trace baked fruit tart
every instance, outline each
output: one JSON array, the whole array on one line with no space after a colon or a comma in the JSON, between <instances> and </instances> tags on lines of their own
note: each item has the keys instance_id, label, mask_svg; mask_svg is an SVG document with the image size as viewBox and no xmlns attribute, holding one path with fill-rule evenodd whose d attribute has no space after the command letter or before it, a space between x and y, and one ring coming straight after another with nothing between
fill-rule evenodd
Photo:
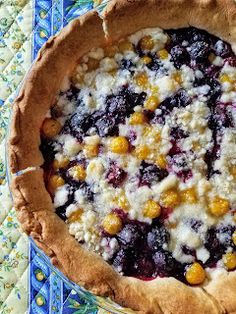
<instances>
[{"instance_id":1,"label":"baked fruit tart","mask_svg":"<svg viewBox=\"0 0 236 314\"><path fill-rule=\"evenodd\" d=\"M72 22L57 36L49 40L41 50L14 105L9 146L10 165L13 175L12 191L21 226L51 258L52 262L71 279L96 294L110 297L121 305L145 313L236 313L236 213L236 57L234 51L236 39L236 5L233 0L157 1L111 1L101 19L94 11Z\"/></svg>"}]
</instances>

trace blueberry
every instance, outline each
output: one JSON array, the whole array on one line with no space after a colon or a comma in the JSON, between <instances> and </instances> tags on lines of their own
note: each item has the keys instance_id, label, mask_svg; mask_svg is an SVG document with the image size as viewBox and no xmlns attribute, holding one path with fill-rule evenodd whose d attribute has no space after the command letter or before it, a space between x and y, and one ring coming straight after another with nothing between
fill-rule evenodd
<instances>
[{"instance_id":1,"label":"blueberry","mask_svg":"<svg viewBox=\"0 0 236 314\"><path fill-rule=\"evenodd\" d=\"M164 67L163 63L155 56L153 56L151 62L147 64L147 66L150 70L158 73L159 74L163 75L167 74L168 71Z\"/></svg>"},{"instance_id":2,"label":"blueberry","mask_svg":"<svg viewBox=\"0 0 236 314\"><path fill-rule=\"evenodd\" d=\"M211 130L219 130L222 128L228 128L232 126L233 126L231 113L228 111L227 106L223 105L217 105L211 114L208 119L208 125Z\"/></svg>"},{"instance_id":3,"label":"blueberry","mask_svg":"<svg viewBox=\"0 0 236 314\"><path fill-rule=\"evenodd\" d=\"M112 263L115 268L120 272L126 273L128 271L131 259L130 254L127 250L123 249L120 249L117 253Z\"/></svg>"},{"instance_id":4,"label":"blueberry","mask_svg":"<svg viewBox=\"0 0 236 314\"><path fill-rule=\"evenodd\" d=\"M122 59L120 63L120 68L123 70L129 70L129 72L131 68L135 66L134 65L132 61L131 60L123 59Z\"/></svg>"},{"instance_id":5,"label":"blueberry","mask_svg":"<svg viewBox=\"0 0 236 314\"><path fill-rule=\"evenodd\" d=\"M233 56L225 59L225 64L227 64L233 67L236 67L236 56Z\"/></svg>"},{"instance_id":6,"label":"blueberry","mask_svg":"<svg viewBox=\"0 0 236 314\"><path fill-rule=\"evenodd\" d=\"M225 247L233 246L232 236L234 231L236 230L236 227L231 225L227 225L219 224L221 225L217 226L217 237L222 245L227 246Z\"/></svg>"},{"instance_id":7,"label":"blueberry","mask_svg":"<svg viewBox=\"0 0 236 314\"><path fill-rule=\"evenodd\" d=\"M174 259L171 253L167 251L166 251L161 250L154 253L153 258L156 267L156 271L157 275L162 276L173 276L177 278L181 276L182 272L182 265Z\"/></svg>"},{"instance_id":8,"label":"blueberry","mask_svg":"<svg viewBox=\"0 0 236 314\"><path fill-rule=\"evenodd\" d=\"M219 40L215 43L214 47L214 51L216 55L221 57L224 58L232 56L233 54L230 44L227 43L221 40Z\"/></svg>"},{"instance_id":9,"label":"blueberry","mask_svg":"<svg viewBox=\"0 0 236 314\"><path fill-rule=\"evenodd\" d=\"M82 185L81 183L80 188L82 191L87 200L91 202L94 201L94 193L90 185L89 186L86 182L82 182Z\"/></svg>"},{"instance_id":10,"label":"blueberry","mask_svg":"<svg viewBox=\"0 0 236 314\"><path fill-rule=\"evenodd\" d=\"M172 155L170 159L169 160L170 166L171 164L173 169L176 173L179 170L187 170L188 168L188 158L185 153L180 153L178 154Z\"/></svg>"},{"instance_id":11,"label":"blueberry","mask_svg":"<svg viewBox=\"0 0 236 314\"><path fill-rule=\"evenodd\" d=\"M185 138L186 138L190 135L188 133L179 127L172 127L170 131L170 135L173 139L178 140Z\"/></svg>"},{"instance_id":12,"label":"blueberry","mask_svg":"<svg viewBox=\"0 0 236 314\"><path fill-rule=\"evenodd\" d=\"M181 249L183 253L183 254L188 255L194 256L195 258L196 254L196 251L188 246L187 245L183 245L182 247L181 245Z\"/></svg>"},{"instance_id":13,"label":"blueberry","mask_svg":"<svg viewBox=\"0 0 236 314\"><path fill-rule=\"evenodd\" d=\"M221 260L221 258L225 251L225 249L224 245L221 244L217 236L217 231L215 227L211 227L207 232L205 238L204 244L205 248L209 251L210 255L210 257L206 262L205 264L210 267L215 266L215 265L220 258Z\"/></svg>"},{"instance_id":14,"label":"blueberry","mask_svg":"<svg viewBox=\"0 0 236 314\"><path fill-rule=\"evenodd\" d=\"M132 224L126 224L123 229L119 232L117 236L119 243L120 243L126 248L130 247L134 247L140 239L141 237L140 231L138 227L136 225Z\"/></svg>"},{"instance_id":15,"label":"blueberry","mask_svg":"<svg viewBox=\"0 0 236 314\"><path fill-rule=\"evenodd\" d=\"M104 116L100 118L96 121L95 126L99 135L99 136L103 137L108 136L113 136L118 135L118 126L117 126L115 118L111 115L104 115Z\"/></svg>"},{"instance_id":16,"label":"blueberry","mask_svg":"<svg viewBox=\"0 0 236 314\"><path fill-rule=\"evenodd\" d=\"M121 168L116 164L114 163L112 163L109 168L107 173L106 176L108 183L113 185L113 187L117 187L121 185L125 179L127 175L127 173Z\"/></svg>"},{"instance_id":17,"label":"blueberry","mask_svg":"<svg viewBox=\"0 0 236 314\"><path fill-rule=\"evenodd\" d=\"M212 105L220 95L221 93L221 88L220 84L217 80L213 78L203 77L204 78L196 79L195 79L194 83L194 87L198 87L207 85L211 87L210 88L206 96L207 97L209 101L209 105Z\"/></svg>"},{"instance_id":18,"label":"blueberry","mask_svg":"<svg viewBox=\"0 0 236 314\"><path fill-rule=\"evenodd\" d=\"M142 161L140 168L139 174L140 176L140 185L150 185L154 182L158 182L162 180L169 175L167 170L158 168L157 166L153 164L147 163L144 161Z\"/></svg>"},{"instance_id":19,"label":"blueberry","mask_svg":"<svg viewBox=\"0 0 236 314\"><path fill-rule=\"evenodd\" d=\"M168 243L170 238L169 232L166 229L163 225L158 225L154 227L151 230L147 235L147 243L149 248L153 251L155 251L163 247L163 245Z\"/></svg>"},{"instance_id":20,"label":"blueberry","mask_svg":"<svg viewBox=\"0 0 236 314\"><path fill-rule=\"evenodd\" d=\"M66 95L67 97L70 101L74 99L75 100L79 99L78 98L78 96L80 91L76 86L72 85L71 85L69 90Z\"/></svg>"},{"instance_id":21,"label":"blueberry","mask_svg":"<svg viewBox=\"0 0 236 314\"><path fill-rule=\"evenodd\" d=\"M186 49L186 48L183 47L178 45L179 46L174 46L170 51L171 57L171 61L174 63L175 67L179 69L183 64L184 64L188 65L190 61L190 58L188 53Z\"/></svg>"},{"instance_id":22,"label":"blueberry","mask_svg":"<svg viewBox=\"0 0 236 314\"><path fill-rule=\"evenodd\" d=\"M56 154L54 147L54 142L48 139L44 138L43 137L40 147L40 149L44 158L45 162L45 164L49 164L54 161L55 156L55 152Z\"/></svg>"},{"instance_id":23,"label":"blueberry","mask_svg":"<svg viewBox=\"0 0 236 314\"><path fill-rule=\"evenodd\" d=\"M200 227L203 225L203 222L200 220L193 218L192 218L186 223L188 223L193 231L198 232L199 232Z\"/></svg>"},{"instance_id":24,"label":"blueberry","mask_svg":"<svg viewBox=\"0 0 236 314\"><path fill-rule=\"evenodd\" d=\"M192 44L189 49L189 52L191 59L196 61L197 62L204 62L208 60L208 57L210 53L210 48L209 44L203 41L197 41Z\"/></svg>"},{"instance_id":25,"label":"blueberry","mask_svg":"<svg viewBox=\"0 0 236 314\"><path fill-rule=\"evenodd\" d=\"M133 269L134 275L142 277L148 278L152 277L155 271L155 265L152 259L152 256L148 255L141 254L141 255L135 258L135 263L134 261Z\"/></svg>"},{"instance_id":26,"label":"blueberry","mask_svg":"<svg viewBox=\"0 0 236 314\"><path fill-rule=\"evenodd\" d=\"M106 98L106 110L108 113L108 115L110 115L114 118L116 123L124 122L124 118L129 116L133 111L133 108L138 105L142 106L144 102L146 97L146 93L143 92L139 94L137 93L132 92L125 88L120 91L118 95L111 95Z\"/></svg>"}]
</instances>

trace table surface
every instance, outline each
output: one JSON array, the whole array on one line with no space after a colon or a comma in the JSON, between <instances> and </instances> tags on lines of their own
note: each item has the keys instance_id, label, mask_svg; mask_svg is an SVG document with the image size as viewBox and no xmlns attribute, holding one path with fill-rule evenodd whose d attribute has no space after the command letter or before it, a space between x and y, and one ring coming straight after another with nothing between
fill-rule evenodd
<instances>
[{"instance_id":1,"label":"table surface","mask_svg":"<svg viewBox=\"0 0 236 314\"><path fill-rule=\"evenodd\" d=\"M15 212L13 208L7 180L7 170L5 158L6 138L9 119L13 102L22 81L39 49L50 36L56 33L71 20L100 4L102 0L0 0L0 314L8 313L17 314L31 313L35 314L48 313L90 313L110 313L88 302L79 294L59 275L49 267L27 236L23 234L17 221ZM88 294L88 298L93 301L93 296ZM102 298L99 305L104 305Z\"/></svg>"}]
</instances>

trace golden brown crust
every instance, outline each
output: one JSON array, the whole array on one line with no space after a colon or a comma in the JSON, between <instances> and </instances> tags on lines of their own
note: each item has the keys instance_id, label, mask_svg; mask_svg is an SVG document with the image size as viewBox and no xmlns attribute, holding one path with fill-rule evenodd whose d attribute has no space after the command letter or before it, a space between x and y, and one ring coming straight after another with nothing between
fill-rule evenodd
<instances>
[{"instance_id":1,"label":"golden brown crust","mask_svg":"<svg viewBox=\"0 0 236 314\"><path fill-rule=\"evenodd\" d=\"M214 314L220 313L231 314L236 313L236 272L222 274L207 283L202 287L190 287L173 278L157 279L147 282L132 278L122 277L117 273L97 255L87 251L71 236L65 223L54 213L51 199L45 188L42 169L27 172L13 179L12 188L14 202L22 227L51 258L52 262L65 273L68 277L96 294L108 296L122 305L144 313L161 314L179 313L188 314ZM44 161L38 148L40 141L40 127L64 76L75 66L77 60L91 48L104 44L104 34L102 30L102 20L94 13L89 13L84 17L71 23L60 35L49 40L42 49L34 65L14 106L9 151L11 171L16 172L30 166L40 166ZM176 28L191 25L205 29L233 43L236 42L236 6L233 0L115 0L109 4L105 13L106 32L109 39L113 41L132 33L142 28L157 26L164 28Z\"/></svg>"},{"instance_id":2,"label":"golden brown crust","mask_svg":"<svg viewBox=\"0 0 236 314\"><path fill-rule=\"evenodd\" d=\"M47 112L54 101L56 95L65 76L69 74L75 66L81 56L95 46L100 46L104 44L105 39L101 19L95 11L92 11L79 19L75 20L62 30L59 36L51 37L39 52L38 56L27 77L19 95L14 104L11 132L9 142L9 148L10 168L13 173L31 166L40 166L43 162L42 156L38 148L40 141L40 128Z\"/></svg>"},{"instance_id":3,"label":"golden brown crust","mask_svg":"<svg viewBox=\"0 0 236 314\"><path fill-rule=\"evenodd\" d=\"M111 41L115 41L122 37L127 36L145 27L158 27L166 29L171 28L176 28L187 27L191 25L197 27L202 28L232 43L236 42L236 5L234 0L168 0L113 0L108 5L104 13L104 17L106 24L106 31Z\"/></svg>"}]
</instances>

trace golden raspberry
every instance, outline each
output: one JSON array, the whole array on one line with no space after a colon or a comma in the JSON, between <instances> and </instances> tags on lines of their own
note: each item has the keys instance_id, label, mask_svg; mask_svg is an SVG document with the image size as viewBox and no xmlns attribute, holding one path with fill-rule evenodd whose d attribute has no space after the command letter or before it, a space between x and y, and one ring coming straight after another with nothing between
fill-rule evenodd
<instances>
[{"instance_id":1,"label":"golden raspberry","mask_svg":"<svg viewBox=\"0 0 236 314\"><path fill-rule=\"evenodd\" d=\"M49 178L48 187L49 191L53 194L58 187L59 189L59 187L64 185L65 183L64 179L61 176L57 175L53 175Z\"/></svg>"},{"instance_id":2,"label":"golden raspberry","mask_svg":"<svg viewBox=\"0 0 236 314\"><path fill-rule=\"evenodd\" d=\"M70 223L78 221L80 221L82 215L84 211L82 208L80 208L78 209L69 216L68 221Z\"/></svg>"},{"instance_id":3,"label":"golden raspberry","mask_svg":"<svg viewBox=\"0 0 236 314\"><path fill-rule=\"evenodd\" d=\"M78 165L74 166L69 169L69 173L74 179L79 180L85 180L86 176L86 171L82 165Z\"/></svg>"},{"instance_id":4,"label":"golden raspberry","mask_svg":"<svg viewBox=\"0 0 236 314\"><path fill-rule=\"evenodd\" d=\"M229 75L225 74L221 74L219 78L219 81L222 83L233 83L234 81Z\"/></svg>"},{"instance_id":5,"label":"golden raspberry","mask_svg":"<svg viewBox=\"0 0 236 314\"><path fill-rule=\"evenodd\" d=\"M117 46L109 45L110 46L107 46L104 48L104 52L105 56L110 57L114 57L117 52L118 52L118 48Z\"/></svg>"},{"instance_id":6,"label":"golden raspberry","mask_svg":"<svg viewBox=\"0 0 236 314\"><path fill-rule=\"evenodd\" d=\"M146 56L142 57L141 59L144 64L148 64L152 62L152 59L150 57Z\"/></svg>"},{"instance_id":7,"label":"golden raspberry","mask_svg":"<svg viewBox=\"0 0 236 314\"><path fill-rule=\"evenodd\" d=\"M185 203L188 203L193 204L197 202L197 198L195 188L193 188L195 187L184 190L180 192L181 201Z\"/></svg>"},{"instance_id":8,"label":"golden raspberry","mask_svg":"<svg viewBox=\"0 0 236 314\"><path fill-rule=\"evenodd\" d=\"M146 101L144 104L144 107L147 109L151 111L155 111L159 105L160 103L160 101L158 97L156 96L150 96Z\"/></svg>"},{"instance_id":9,"label":"golden raspberry","mask_svg":"<svg viewBox=\"0 0 236 314\"><path fill-rule=\"evenodd\" d=\"M147 88L148 84L148 78L146 73L140 73L136 75L135 80L136 84L140 87L145 88Z\"/></svg>"},{"instance_id":10,"label":"golden raspberry","mask_svg":"<svg viewBox=\"0 0 236 314\"><path fill-rule=\"evenodd\" d=\"M225 266L228 270L232 270L236 268L236 254L231 252L229 253L227 253L223 255L223 261Z\"/></svg>"},{"instance_id":11,"label":"golden raspberry","mask_svg":"<svg viewBox=\"0 0 236 314\"><path fill-rule=\"evenodd\" d=\"M120 217L113 213L109 213L111 214L106 215L102 223L102 225L104 229L108 234L113 235L117 234L121 229L122 227L122 222L120 218Z\"/></svg>"},{"instance_id":12,"label":"golden raspberry","mask_svg":"<svg viewBox=\"0 0 236 314\"><path fill-rule=\"evenodd\" d=\"M157 54L159 57L159 58L163 60L168 58L169 54L167 50L166 49L162 49L158 51Z\"/></svg>"},{"instance_id":13,"label":"golden raspberry","mask_svg":"<svg viewBox=\"0 0 236 314\"><path fill-rule=\"evenodd\" d=\"M205 271L203 268L199 263L195 262L187 268L185 276L188 283L192 285L197 285L203 283L205 279L206 275Z\"/></svg>"},{"instance_id":14,"label":"golden raspberry","mask_svg":"<svg viewBox=\"0 0 236 314\"><path fill-rule=\"evenodd\" d=\"M220 197L217 196L209 203L208 208L212 215L219 217L222 216L228 212L230 207L229 201Z\"/></svg>"},{"instance_id":15,"label":"golden raspberry","mask_svg":"<svg viewBox=\"0 0 236 314\"><path fill-rule=\"evenodd\" d=\"M167 208L173 208L179 205L180 203L180 198L177 192L177 191L173 190L168 190L162 193L161 195L161 199L160 199L162 206L166 207Z\"/></svg>"},{"instance_id":16,"label":"golden raspberry","mask_svg":"<svg viewBox=\"0 0 236 314\"><path fill-rule=\"evenodd\" d=\"M97 144L86 144L83 149L85 156L88 158L96 157L98 155L99 151L99 145Z\"/></svg>"},{"instance_id":17,"label":"golden raspberry","mask_svg":"<svg viewBox=\"0 0 236 314\"><path fill-rule=\"evenodd\" d=\"M124 154L128 152L129 150L129 144L128 140L124 137L123 136L119 136L112 139L110 145L110 150L114 153L120 154Z\"/></svg>"},{"instance_id":18,"label":"golden raspberry","mask_svg":"<svg viewBox=\"0 0 236 314\"><path fill-rule=\"evenodd\" d=\"M235 246L236 244L236 232L235 230L232 236L232 239Z\"/></svg>"},{"instance_id":19,"label":"golden raspberry","mask_svg":"<svg viewBox=\"0 0 236 314\"><path fill-rule=\"evenodd\" d=\"M127 40L122 40L124 41L119 42L118 47L120 52L133 51L134 51L134 48L132 43Z\"/></svg>"},{"instance_id":20,"label":"golden raspberry","mask_svg":"<svg viewBox=\"0 0 236 314\"><path fill-rule=\"evenodd\" d=\"M152 50L154 47L154 41L151 35L146 35L148 36L144 36L139 42L139 45L142 50Z\"/></svg>"},{"instance_id":21,"label":"golden raspberry","mask_svg":"<svg viewBox=\"0 0 236 314\"><path fill-rule=\"evenodd\" d=\"M132 125L144 124L146 122L146 118L144 114L141 112L134 112L131 116L129 122Z\"/></svg>"},{"instance_id":22,"label":"golden raspberry","mask_svg":"<svg viewBox=\"0 0 236 314\"><path fill-rule=\"evenodd\" d=\"M89 72L92 71L96 70L99 66L100 62L99 60L89 57L87 64L88 70Z\"/></svg>"},{"instance_id":23,"label":"golden raspberry","mask_svg":"<svg viewBox=\"0 0 236 314\"><path fill-rule=\"evenodd\" d=\"M56 160L53 161L53 167L56 171L58 169L67 167L70 161L68 158L63 158L59 160L54 159Z\"/></svg>"},{"instance_id":24,"label":"golden raspberry","mask_svg":"<svg viewBox=\"0 0 236 314\"><path fill-rule=\"evenodd\" d=\"M43 123L42 127L42 131L44 136L50 138L52 138L59 134L61 130L61 125L58 121L51 118L46 118Z\"/></svg>"},{"instance_id":25,"label":"golden raspberry","mask_svg":"<svg viewBox=\"0 0 236 314\"><path fill-rule=\"evenodd\" d=\"M136 145L135 151L135 155L139 160L143 160L147 159L150 153L150 150L148 146L146 145L138 145L137 147Z\"/></svg>"},{"instance_id":26,"label":"golden raspberry","mask_svg":"<svg viewBox=\"0 0 236 314\"><path fill-rule=\"evenodd\" d=\"M159 217L161 213L161 207L158 203L151 199L145 203L145 205L143 211L144 216L153 219Z\"/></svg>"}]
</instances>

